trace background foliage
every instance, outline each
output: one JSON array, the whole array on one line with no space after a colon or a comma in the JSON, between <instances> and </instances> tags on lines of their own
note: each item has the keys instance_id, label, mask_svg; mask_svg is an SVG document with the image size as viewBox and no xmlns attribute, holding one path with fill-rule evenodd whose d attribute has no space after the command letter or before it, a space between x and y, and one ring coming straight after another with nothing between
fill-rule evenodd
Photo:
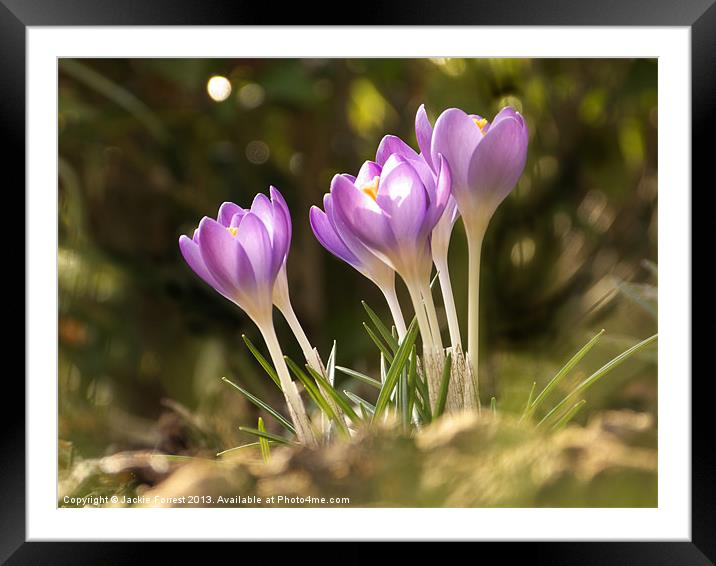
<instances>
[{"instance_id":1,"label":"background foliage","mask_svg":"<svg viewBox=\"0 0 716 566\"><path fill-rule=\"evenodd\" d=\"M380 294L368 281L324 251L309 231L308 208L320 202L335 172L355 172L363 161L373 157L382 134L394 132L416 147L413 129L415 110L423 101L432 120L446 107L455 106L490 117L505 104L517 106L530 126L529 158L523 178L490 223L483 252L481 349L483 401L495 395L502 410L521 409L533 380L542 385L567 358L601 327L608 332L569 383L574 382L638 340L655 332L655 268L657 252L656 60L606 59L374 59L364 60L64 59L59 64L59 401L61 451L94 457L124 449L148 447L174 454L209 452L246 442L236 425L256 422L254 409L219 380L226 376L280 407L280 397L242 344L242 332L261 344L249 318L201 282L183 262L176 242L181 233L191 233L201 216L214 214L225 199L247 206L254 194L274 184L283 192L292 210L295 233L288 266L294 306L315 346L326 356L334 338L338 341L338 363L372 374L378 364L370 341L362 330L362 297L388 320ZM608 407L656 412L655 348L622 366L594 389L578 421ZM453 232L450 263L459 314L466 309L467 254L461 224ZM233 89L226 101L215 101L207 93L207 80L216 74L228 78ZM275 317L285 351L295 359L302 357L279 314ZM212 429L211 440L195 431Z\"/></svg>"}]
</instances>

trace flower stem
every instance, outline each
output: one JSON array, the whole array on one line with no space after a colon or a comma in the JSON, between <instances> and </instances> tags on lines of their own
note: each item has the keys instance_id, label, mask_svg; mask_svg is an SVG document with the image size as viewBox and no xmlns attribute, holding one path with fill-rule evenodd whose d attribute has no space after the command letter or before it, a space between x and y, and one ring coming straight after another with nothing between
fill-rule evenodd
<instances>
[{"instance_id":1,"label":"flower stem","mask_svg":"<svg viewBox=\"0 0 716 566\"><path fill-rule=\"evenodd\" d=\"M447 258L435 258L435 264L438 271L443 302L447 315L451 344L453 351L457 351L462 347L458 317L456 311Z\"/></svg>"},{"instance_id":2,"label":"flower stem","mask_svg":"<svg viewBox=\"0 0 716 566\"><path fill-rule=\"evenodd\" d=\"M468 297L468 356L474 387L475 402L479 405L479 381L478 377L479 357L479 299L480 265L482 246L485 231L485 227L479 227L475 230L467 232L469 262Z\"/></svg>"},{"instance_id":3,"label":"flower stem","mask_svg":"<svg viewBox=\"0 0 716 566\"><path fill-rule=\"evenodd\" d=\"M279 309L289 325L295 337L298 342L306 361L313 369L322 374L324 373L321 361L316 351L312 346L295 313L290 302L285 305L280 305Z\"/></svg>"},{"instance_id":4,"label":"flower stem","mask_svg":"<svg viewBox=\"0 0 716 566\"><path fill-rule=\"evenodd\" d=\"M430 326L425 308L419 288L420 287L411 283L407 285L409 293L417 319L423 345L423 349L430 351L434 348L434 342Z\"/></svg>"},{"instance_id":5,"label":"flower stem","mask_svg":"<svg viewBox=\"0 0 716 566\"><path fill-rule=\"evenodd\" d=\"M311 428L307 412L294 383L291 379L272 321L259 326L273 363L276 369L299 442L312 447L317 445L315 437Z\"/></svg>"},{"instance_id":6,"label":"flower stem","mask_svg":"<svg viewBox=\"0 0 716 566\"><path fill-rule=\"evenodd\" d=\"M397 296L394 285L390 288L381 287L381 289L389 307L398 335L399 340L401 343L405 336L407 331L403 315Z\"/></svg>"},{"instance_id":7,"label":"flower stem","mask_svg":"<svg viewBox=\"0 0 716 566\"><path fill-rule=\"evenodd\" d=\"M439 323L433 298L430 286L427 284L422 286L421 293L431 328L433 339L433 346L437 351L442 352L443 347Z\"/></svg>"}]
</instances>

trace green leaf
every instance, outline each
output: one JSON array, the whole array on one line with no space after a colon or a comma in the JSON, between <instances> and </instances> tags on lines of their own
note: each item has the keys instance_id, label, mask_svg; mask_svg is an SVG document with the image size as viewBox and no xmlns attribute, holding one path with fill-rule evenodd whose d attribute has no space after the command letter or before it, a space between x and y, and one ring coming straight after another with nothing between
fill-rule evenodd
<instances>
[{"instance_id":1,"label":"green leaf","mask_svg":"<svg viewBox=\"0 0 716 566\"><path fill-rule=\"evenodd\" d=\"M324 392L330 396L336 404L352 421L357 423L361 421L361 419L346 400L323 376L307 364L306 368Z\"/></svg>"},{"instance_id":2,"label":"green leaf","mask_svg":"<svg viewBox=\"0 0 716 566\"><path fill-rule=\"evenodd\" d=\"M373 414L375 410L375 406L359 396L347 390L343 390L344 394L351 400L358 405L358 406L367 410L369 415Z\"/></svg>"},{"instance_id":3,"label":"green leaf","mask_svg":"<svg viewBox=\"0 0 716 566\"><path fill-rule=\"evenodd\" d=\"M572 419L586 403L586 400L581 400L576 403L552 426L552 430L556 431L561 429L572 420Z\"/></svg>"},{"instance_id":4,"label":"green leaf","mask_svg":"<svg viewBox=\"0 0 716 566\"><path fill-rule=\"evenodd\" d=\"M393 353L398 349L398 342L394 337L392 333L382 322L378 316L369 306L365 301L361 301L362 304L372 322Z\"/></svg>"},{"instance_id":5,"label":"green leaf","mask_svg":"<svg viewBox=\"0 0 716 566\"><path fill-rule=\"evenodd\" d=\"M280 381L276 372L272 365L264 358L258 350L249 339L246 335L242 335L243 340L249 349L256 359L266 372L280 389L282 390L281 386Z\"/></svg>"},{"instance_id":6,"label":"green leaf","mask_svg":"<svg viewBox=\"0 0 716 566\"><path fill-rule=\"evenodd\" d=\"M262 457L265 463L268 462L270 455L269 441L264 437L259 437L259 442L261 450ZM257 429L261 432L266 433L266 431L262 417L258 417L258 422Z\"/></svg>"},{"instance_id":7,"label":"green leaf","mask_svg":"<svg viewBox=\"0 0 716 566\"><path fill-rule=\"evenodd\" d=\"M256 447L260 447L260 442L252 442L225 450L217 453L216 456L219 457L232 452L242 450L247 448ZM269 445L280 444L286 444L283 442L278 442L271 440L267 440Z\"/></svg>"},{"instance_id":8,"label":"green leaf","mask_svg":"<svg viewBox=\"0 0 716 566\"><path fill-rule=\"evenodd\" d=\"M298 445L298 443L289 439L264 431L248 427L239 426L239 430L247 433L252 434L260 438L264 438L271 441L282 444L294 445Z\"/></svg>"},{"instance_id":9,"label":"green leaf","mask_svg":"<svg viewBox=\"0 0 716 566\"><path fill-rule=\"evenodd\" d=\"M371 339L385 357L392 363L393 357L394 356L390 353L389 349L368 325L363 321L363 326L366 332Z\"/></svg>"},{"instance_id":10,"label":"green leaf","mask_svg":"<svg viewBox=\"0 0 716 566\"><path fill-rule=\"evenodd\" d=\"M427 423L431 422L433 417L432 415L431 404L428 386L426 381L420 373L421 372L416 372L416 390L419 394L422 402L421 406L423 414L423 420Z\"/></svg>"},{"instance_id":11,"label":"green leaf","mask_svg":"<svg viewBox=\"0 0 716 566\"><path fill-rule=\"evenodd\" d=\"M440 387L434 413L435 419L443 414L446 402L449 386L452 370L451 363L452 357L452 353L448 353L445 359L444 365L442 373Z\"/></svg>"},{"instance_id":12,"label":"green leaf","mask_svg":"<svg viewBox=\"0 0 716 566\"><path fill-rule=\"evenodd\" d=\"M527 401L525 408L523 412L523 417L527 412L530 408L537 383L536 381L533 381L533 383L528 396Z\"/></svg>"},{"instance_id":13,"label":"green leaf","mask_svg":"<svg viewBox=\"0 0 716 566\"><path fill-rule=\"evenodd\" d=\"M655 334L650 337L638 343L611 360L579 384L550 411L538 424L539 427L559 412L559 411L569 400L582 393L607 374L633 355L645 348L657 340L659 334Z\"/></svg>"},{"instance_id":14,"label":"green leaf","mask_svg":"<svg viewBox=\"0 0 716 566\"><path fill-rule=\"evenodd\" d=\"M366 375L352 369L340 366L335 366L335 369L348 376L352 377L377 389L381 389L382 386L380 382Z\"/></svg>"},{"instance_id":15,"label":"green leaf","mask_svg":"<svg viewBox=\"0 0 716 566\"><path fill-rule=\"evenodd\" d=\"M561 381L576 365L596 344L604 333L605 329L602 329L566 363L550 381L540 393L526 412L524 416L528 418L532 416L536 409Z\"/></svg>"},{"instance_id":16,"label":"green leaf","mask_svg":"<svg viewBox=\"0 0 716 566\"><path fill-rule=\"evenodd\" d=\"M410 363L407 376L408 400L408 406L407 408L409 419L412 415L416 400L417 374L417 356L415 344L411 350L410 359Z\"/></svg>"},{"instance_id":17,"label":"green leaf","mask_svg":"<svg viewBox=\"0 0 716 566\"><path fill-rule=\"evenodd\" d=\"M414 322L411 325L407 332L404 340L396 351L395 358L391 363L377 401L376 408L373 418L374 420L381 415L387 406L390 399L391 394L397 383L398 378L406 363L418 333L417 326Z\"/></svg>"},{"instance_id":18,"label":"green leaf","mask_svg":"<svg viewBox=\"0 0 716 566\"><path fill-rule=\"evenodd\" d=\"M317 386L294 361L287 356L284 356L288 366L291 371L302 383L311 397L319 408L332 420L336 422L339 428L345 433L347 433L347 429L344 422L338 417L333 409L324 397Z\"/></svg>"},{"instance_id":19,"label":"green leaf","mask_svg":"<svg viewBox=\"0 0 716 566\"><path fill-rule=\"evenodd\" d=\"M241 393L253 404L269 413L275 418L290 432L294 434L296 433L295 429L291 423L284 416L260 399L253 395L243 388L225 377L220 378L233 387Z\"/></svg>"},{"instance_id":20,"label":"green leaf","mask_svg":"<svg viewBox=\"0 0 716 566\"><path fill-rule=\"evenodd\" d=\"M330 384L335 384L335 374L336 346L336 342L334 339L332 348L327 361L327 365L326 369L328 380Z\"/></svg>"}]
</instances>

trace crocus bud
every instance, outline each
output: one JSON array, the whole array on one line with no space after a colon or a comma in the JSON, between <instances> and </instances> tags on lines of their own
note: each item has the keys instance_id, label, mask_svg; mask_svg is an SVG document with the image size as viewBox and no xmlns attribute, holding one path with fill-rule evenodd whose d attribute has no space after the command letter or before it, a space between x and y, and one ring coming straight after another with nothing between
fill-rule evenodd
<instances>
[{"instance_id":1,"label":"crocus bud","mask_svg":"<svg viewBox=\"0 0 716 566\"><path fill-rule=\"evenodd\" d=\"M528 141L528 130L524 119L519 112L510 107L505 107L495 117L491 123L477 115L469 115L457 108L446 109L437 119L430 143L430 153L433 163L440 153L449 163L452 175L452 191L468 232L483 228L499 205L515 186L525 166Z\"/></svg>"},{"instance_id":2,"label":"crocus bud","mask_svg":"<svg viewBox=\"0 0 716 566\"><path fill-rule=\"evenodd\" d=\"M216 220L207 217L203 218L192 238L182 235L179 240L180 249L186 261L195 273L222 295L238 305L258 324L271 319L273 286L286 257L290 241L290 224L284 210L275 200L275 190L272 186L272 200L259 193L255 198L250 209L244 209L233 203L224 203L221 207Z\"/></svg>"},{"instance_id":3,"label":"crocus bud","mask_svg":"<svg viewBox=\"0 0 716 566\"><path fill-rule=\"evenodd\" d=\"M196 274L221 294L244 310L258 326L263 336L276 369L287 404L299 441L310 446L316 445L315 437L304 406L295 385L291 380L275 331L272 318L274 287L279 274L283 273L291 237L291 225L287 207L280 194L275 188L270 187L271 199L260 193L253 200L250 210L246 210L233 203L225 203L221 206L216 220L204 217L192 238L182 235L179 240L180 249L184 258Z\"/></svg>"}]
</instances>

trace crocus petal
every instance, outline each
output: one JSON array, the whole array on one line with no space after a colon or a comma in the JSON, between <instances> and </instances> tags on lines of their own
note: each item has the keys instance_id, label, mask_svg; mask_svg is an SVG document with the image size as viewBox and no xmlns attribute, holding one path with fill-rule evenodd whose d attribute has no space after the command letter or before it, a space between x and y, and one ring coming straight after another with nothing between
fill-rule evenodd
<instances>
[{"instance_id":1,"label":"crocus petal","mask_svg":"<svg viewBox=\"0 0 716 566\"><path fill-rule=\"evenodd\" d=\"M234 203L230 202L224 202L219 209L217 217L217 221L222 225L226 227L230 226L232 219L236 214L244 215L247 211Z\"/></svg>"},{"instance_id":2,"label":"crocus petal","mask_svg":"<svg viewBox=\"0 0 716 566\"><path fill-rule=\"evenodd\" d=\"M343 241L336 232L333 226L330 222L325 212L316 206L312 206L309 213L310 224L314 234L323 247L335 256L359 270L360 263L358 259L347 247Z\"/></svg>"},{"instance_id":3,"label":"crocus petal","mask_svg":"<svg viewBox=\"0 0 716 566\"><path fill-rule=\"evenodd\" d=\"M280 265L276 266L272 256L272 249L270 237L264 222L255 213L249 212L242 221L241 228L236 235L236 239L248 258L252 266L257 287L266 287L270 294Z\"/></svg>"},{"instance_id":4,"label":"crocus petal","mask_svg":"<svg viewBox=\"0 0 716 566\"><path fill-rule=\"evenodd\" d=\"M455 194L468 188L468 172L471 159L476 147L483 137L479 128L466 113L459 109L452 108L443 112L437 120L435 126L431 146L431 156L434 164L439 163L438 154L442 154L449 163L453 185L453 190Z\"/></svg>"},{"instance_id":5,"label":"crocus petal","mask_svg":"<svg viewBox=\"0 0 716 566\"><path fill-rule=\"evenodd\" d=\"M491 124L493 126L497 124L500 121L505 118L513 118L517 120L522 125L524 125L524 120L520 113L516 111L513 107L509 106L502 108L494 118ZM485 133L483 129L484 134Z\"/></svg>"},{"instance_id":6,"label":"crocus petal","mask_svg":"<svg viewBox=\"0 0 716 566\"><path fill-rule=\"evenodd\" d=\"M390 162L386 167L387 171L381 178L376 201L380 207L390 218L389 223L396 240L400 243L408 245L420 235L424 227L424 220L428 210L429 198L421 178L410 162L406 160L394 165ZM390 161L396 157L391 156ZM432 230L432 225L427 230ZM389 169L388 165L393 165Z\"/></svg>"},{"instance_id":7,"label":"crocus petal","mask_svg":"<svg viewBox=\"0 0 716 566\"><path fill-rule=\"evenodd\" d=\"M271 186L270 191L273 209L273 242L272 240L274 262L278 262L279 266L285 264L290 246L292 231L292 226L290 213L285 201L279 191Z\"/></svg>"},{"instance_id":8,"label":"crocus petal","mask_svg":"<svg viewBox=\"0 0 716 566\"><path fill-rule=\"evenodd\" d=\"M381 166L374 162L370 161L365 161L353 183L359 188L373 181L375 177L380 177L382 169Z\"/></svg>"},{"instance_id":9,"label":"crocus petal","mask_svg":"<svg viewBox=\"0 0 716 566\"><path fill-rule=\"evenodd\" d=\"M204 218L199 225L200 249L202 258L210 274L222 289L226 290L228 295L233 298L237 289L253 278L253 274L250 270L248 274L240 263L241 252L236 238L221 224L209 218Z\"/></svg>"},{"instance_id":10,"label":"crocus petal","mask_svg":"<svg viewBox=\"0 0 716 566\"><path fill-rule=\"evenodd\" d=\"M184 235L179 238L179 244L180 250L186 262L198 276L222 295L226 296L230 294L223 286L221 286L211 274L205 264L198 244L193 240Z\"/></svg>"},{"instance_id":11,"label":"crocus petal","mask_svg":"<svg viewBox=\"0 0 716 566\"><path fill-rule=\"evenodd\" d=\"M379 285L386 279L386 271L393 271L368 248L352 230L349 225L342 221L340 216L336 214L331 193L325 195L324 200L324 207L327 218L333 228L348 249L357 259L359 265L355 266L362 274L371 279Z\"/></svg>"},{"instance_id":12,"label":"crocus petal","mask_svg":"<svg viewBox=\"0 0 716 566\"><path fill-rule=\"evenodd\" d=\"M273 207L268 197L262 193L258 193L254 198L250 207L250 211L259 217L265 226L270 236L273 229Z\"/></svg>"},{"instance_id":13,"label":"crocus petal","mask_svg":"<svg viewBox=\"0 0 716 566\"><path fill-rule=\"evenodd\" d=\"M421 152L421 155L428 165L433 171L435 170L432 159L431 152L431 144L433 132L433 128L428 118L424 105L421 104L416 114L415 126L417 142Z\"/></svg>"},{"instance_id":14,"label":"crocus petal","mask_svg":"<svg viewBox=\"0 0 716 566\"><path fill-rule=\"evenodd\" d=\"M431 204L430 217L430 227L432 228L442 216L446 206L451 196L451 188L452 184L451 173L449 165L441 154L439 154L438 169L434 199Z\"/></svg>"},{"instance_id":15,"label":"crocus petal","mask_svg":"<svg viewBox=\"0 0 716 566\"><path fill-rule=\"evenodd\" d=\"M347 179L339 174L332 179L331 191L334 208L334 212L340 223L345 224L349 230L356 234L365 244L380 250L388 248L395 242L386 219L377 203L358 189Z\"/></svg>"},{"instance_id":16,"label":"crocus petal","mask_svg":"<svg viewBox=\"0 0 716 566\"><path fill-rule=\"evenodd\" d=\"M419 157L417 153L401 139L399 137L392 135L385 135L381 141L376 154L376 163L382 167L391 155L398 155L410 159L416 159Z\"/></svg>"},{"instance_id":17,"label":"crocus petal","mask_svg":"<svg viewBox=\"0 0 716 566\"><path fill-rule=\"evenodd\" d=\"M275 207L282 212L285 220L287 232L287 236L286 249L290 246L292 231L292 225L290 211L284 198L278 189L271 185L269 191L271 200Z\"/></svg>"},{"instance_id":18,"label":"crocus petal","mask_svg":"<svg viewBox=\"0 0 716 566\"><path fill-rule=\"evenodd\" d=\"M489 132L477 147L471 161L468 173L468 184L489 210L493 211L504 199L514 187L523 171L526 161L528 137L524 122L512 117L506 117L493 124ZM456 195L460 206L460 198Z\"/></svg>"}]
</instances>

